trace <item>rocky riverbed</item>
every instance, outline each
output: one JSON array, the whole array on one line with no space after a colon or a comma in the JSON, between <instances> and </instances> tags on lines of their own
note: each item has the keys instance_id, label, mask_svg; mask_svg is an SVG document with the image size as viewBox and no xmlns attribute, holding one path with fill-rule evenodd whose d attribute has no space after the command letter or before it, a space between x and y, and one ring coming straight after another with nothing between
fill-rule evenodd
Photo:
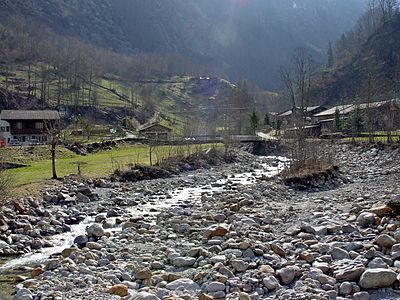
<instances>
[{"instance_id":1,"label":"rocky riverbed","mask_svg":"<svg viewBox=\"0 0 400 300\"><path fill-rule=\"evenodd\" d=\"M0 250L3 254L16 255L34 252L10 261L3 266L0 272L22 266L29 277L18 277L15 299L162 299L399 299L400 243L400 152L398 148L354 147L347 145L335 145L335 156L343 176L334 179L333 189L314 187L312 191L300 191L285 186L279 179L269 180L268 176L281 170L283 161L275 158L263 158L242 154L239 163L186 173L172 178L131 183L124 183L103 181L90 184L68 183L63 191L48 191L42 201L31 199L18 202L2 213Z\"/></svg>"}]
</instances>

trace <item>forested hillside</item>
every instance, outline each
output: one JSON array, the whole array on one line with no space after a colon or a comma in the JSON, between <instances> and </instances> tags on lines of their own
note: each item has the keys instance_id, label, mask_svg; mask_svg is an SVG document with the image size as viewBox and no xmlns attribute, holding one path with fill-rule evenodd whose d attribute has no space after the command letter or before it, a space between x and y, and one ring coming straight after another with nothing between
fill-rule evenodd
<instances>
[{"instance_id":1,"label":"forested hillside","mask_svg":"<svg viewBox=\"0 0 400 300\"><path fill-rule=\"evenodd\" d=\"M290 0L271 1L257 0L249 1L227 0L216 1L212 0L171 0L167 1L157 0L107 0L63 1L5 0L0 3L0 12L1 22L6 23L11 17L20 16L39 25L45 25L58 34L72 36L105 48L114 50L120 53L144 53L180 55L202 65L212 65L214 74L226 74L232 80L247 78L268 89L273 89L278 87L277 74L278 67L285 62L290 52L296 47L306 47L321 59L329 40L334 40L351 27L364 9L364 0L339 0L335 1L321 0L294 1Z\"/></svg>"},{"instance_id":2,"label":"forested hillside","mask_svg":"<svg viewBox=\"0 0 400 300\"><path fill-rule=\"evenodd\" d=\"M334 64L328 68L317 77L319 86L316 91L315 95L324 95L325 103L332 103L342 101L356 101L360 99L372 98L378 100L399 97L400 87L400 15L397 1L386 0L384 1L371 1L371 7L359 20L355 28L342 36L337 42L334 51ZM386 4L381 8L380 3Z\"/></svg>"}]
</instances>

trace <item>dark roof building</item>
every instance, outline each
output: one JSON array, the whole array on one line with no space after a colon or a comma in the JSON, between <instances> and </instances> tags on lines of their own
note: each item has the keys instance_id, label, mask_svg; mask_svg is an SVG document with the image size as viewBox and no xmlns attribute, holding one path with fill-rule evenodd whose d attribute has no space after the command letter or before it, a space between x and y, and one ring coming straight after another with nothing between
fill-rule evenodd
<instances>
[{"instance_id":1,"label":"dark roof building","mask_svg":"<svg viewBox=\"0 0 400 300\"><path fill-rule=\"evenodd\" d=\"M22 144L27 144L40 142L43 143L47 141L46 128L46 124L51 124L53 125L60 121L61 118L59 112L54 110L2 110L0 114L0 119L6 121L10 124L11 134L14 139L18 139Z\"/></svg>"},{"instance_id":2,"label":"dark roof building","mask_svg":"<svg viewBox=\"0 0 400 300\"><path fill-rule=\"evenodd\" d=\"M2 110L0 114L0 119L5 120L60 120L60 115L58 111L50 110Z\"/></svg>"},{"instance_id":3,"label":"dark roof building","mask_svg":"<svg viewBox=\"0 0 400 300\"><path fill-rule=\"evenodd\" d=\"M172 131L173 130L156 122L152 122L154 123L148 123L141 126L139 130L139 135L140 135L149 139L164 140L168 140L170 137Z\"/></svg>"}]
</instances>

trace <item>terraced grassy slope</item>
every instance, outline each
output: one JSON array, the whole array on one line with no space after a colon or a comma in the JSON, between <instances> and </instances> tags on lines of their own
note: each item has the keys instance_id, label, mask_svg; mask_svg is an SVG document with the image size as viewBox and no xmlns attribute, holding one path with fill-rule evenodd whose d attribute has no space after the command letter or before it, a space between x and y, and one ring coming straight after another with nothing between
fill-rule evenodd
<instances>
[{"instance_id":1,"label":"terraced grassy slope","mask_svg":"<svg viewBox=\"0 0 400 300\"><path fill-rule=\"evenodd\" d=\"M5 91L12 94L16 100L10 106L17 108L38 108L47 106L54 107L77 107L84 112L89 106L106 111L105 115L119 118L125 115L140 115L146 105L146 100L154 103L154 110L158 112L161 119L161 123L173 129L175 135L182 135L189 125L202 123L206 125L210 118L210 112L217 107L222 106L229 101L231 91L234 86L228 81L216 78L202 77L176 76L167 78L151 79L145 79L138 81L130 81L111 75L94 78L90 87L88 82L82 81L77 84L64 77L60 78L51 66L36 65L29 68L23 65L16 65L3 70L0 74L0 91ZM6 108L6 103L0 103L0 107ZM8 108L11 103L7 103Z\"/></svg>"}]
</instances>

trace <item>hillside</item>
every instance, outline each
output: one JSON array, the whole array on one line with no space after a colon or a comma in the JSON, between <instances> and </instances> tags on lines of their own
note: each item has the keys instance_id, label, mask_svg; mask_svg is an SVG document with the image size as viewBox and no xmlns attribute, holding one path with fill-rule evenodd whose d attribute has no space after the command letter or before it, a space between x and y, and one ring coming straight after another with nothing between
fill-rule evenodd
<instances>
[{"instance_id":1,"label":"hillside","mask_svg":"<svg viewBox=\"0 0 400 300\"><path fill-rule=\"evenodd\" d=\"M169 53L182 55L200 64L213 66L215 75L226 74L232 80L247 78L268 89L276 89L278 85L276 78L278 67L284 63L294 47L307 47L321 59L329 40L334 40L351 27L364 8L364 0L341 1L318 0L296 1L291 0L271 1L256 0L250 1L224 0L219 1L209 0L172 0L168 1L156 0L104 0L66 1L50 0L44 1L6 0L0 2L0 16L3 23L10 17L19 16L50 27L59 34L77 37L93 44L123 53Z\"/></svg>"},{"instance_id":2,"label":"hillside","mask_svg":"<svg viewBox=\"0 0 400 300\"><path fill-rule=\"evenodd\" d=\"M400 90L400 15L398 12L389 20L385 22L375 30L363 44L358 47L356 52L345 65L340 65L335 68L328 70L319 76L319 86L315 93L321 95L326 95L325 100L327 104L338 102L343 98L348 101L358 97L365 98L369 96L381 98L385 97L390 98L397 94Z\"/></svg>"},{"instance_id":3,"label":"hillside","mask_svg":"<svg viewBox=\"0 0 400 300\"><path fill-rule=\"evenodd\" d=\"M197 131L210 129L211 125L217 127L220 120L218 111L229 103L234 85L227 81L222 79L206 77L175 76L156 79L144 79L136 81L126 79L113 75L103 75L92 79L92 89L90 94L88 85L82 85L78 90L68 87L67 77L61 79L61 85L65 86L61 92L59 88L60 81L54 74L43 77L39 65L30 68L32 78L28 84L28 65L16 65L6 72L0 73L0 109L29 109L52 108L57 107L72 117L80 114L98 124L105 123L121 124L121 120L127 117L134 117L142 123L148 121L155 112L159 112L162 123L174 129L174 134L180 135L185 130ZM46 85L45 101L42 96L43 91L41 87L44 81Z\"/></svg>"}]
</instances>

